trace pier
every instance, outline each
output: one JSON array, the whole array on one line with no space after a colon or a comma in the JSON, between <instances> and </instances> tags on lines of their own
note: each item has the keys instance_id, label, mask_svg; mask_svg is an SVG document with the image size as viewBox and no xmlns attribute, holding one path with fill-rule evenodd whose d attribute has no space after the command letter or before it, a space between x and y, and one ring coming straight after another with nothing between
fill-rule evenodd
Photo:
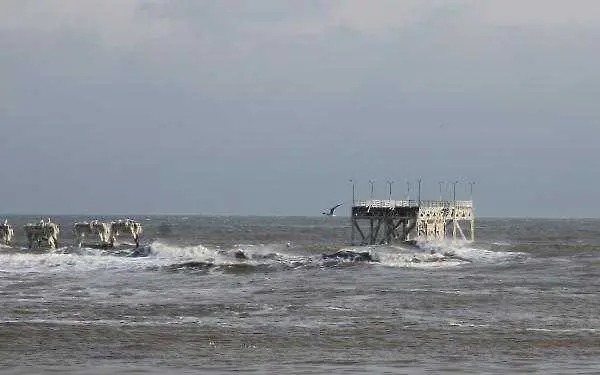
<instances>
[{"instance_id":1,"label":"pier","mask_svg":"<svg viewBox=\"0 0 600 375\"><path fill-rule=\"evenodd\" d=\"M399 243L415 240L439 241L447 239L475 241L473 201L453 200L382 200L374 199L357 201L353 200L351 215L351 244L368 245Z\"/></svg>"}]
</instances>

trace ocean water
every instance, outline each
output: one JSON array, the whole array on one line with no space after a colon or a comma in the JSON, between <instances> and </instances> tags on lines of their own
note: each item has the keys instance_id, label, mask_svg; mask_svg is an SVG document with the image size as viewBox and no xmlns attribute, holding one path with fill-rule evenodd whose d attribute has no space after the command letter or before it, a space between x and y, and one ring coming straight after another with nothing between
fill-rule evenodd
<instances>
[{"instance_id":1,"label":"ocean water","mask_svg":"<svg viewBox=\"0 0 600 375\"><path fill-rule=\"evenodd\" d=\"M0 247L0 372L7 374L55 373L68 374L224 374L229 372L307 374L415 374L600 373L600 220L478 219L476 243L423 243L419 248L397 246L349 247L348 218L156 216L133 217L143 224L142 246L135 251L125 237L117 250L73 247L72 224L87 218L71 216L54 217L61 227L60 246L57 250L27 250L22 225L40 217L8 216L17 236L12 247ZM342 249L371 252L374 262L322 258L322 254ZM235 257L241 249L248 259Z\"/></svg>"}]
</instances>

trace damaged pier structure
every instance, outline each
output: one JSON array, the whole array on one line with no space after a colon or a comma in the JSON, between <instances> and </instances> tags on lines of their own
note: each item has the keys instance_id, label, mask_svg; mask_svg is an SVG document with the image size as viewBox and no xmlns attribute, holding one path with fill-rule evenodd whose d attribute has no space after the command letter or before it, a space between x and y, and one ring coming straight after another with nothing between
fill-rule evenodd
<instances>
[{"instance_id":1,"label":"damaged pier structure","mask_svg":"<svg viewBox=\"0 0 600 375\"><path fill-rule=\"evenodd\" d=\"M351 244L368 245L398 243L417 240L439 241L450 238L456 240L474 241L474 220L473 201L449 200L382 200L372 199L353 202L351 213Z\"/></svg>"}]
</instances>

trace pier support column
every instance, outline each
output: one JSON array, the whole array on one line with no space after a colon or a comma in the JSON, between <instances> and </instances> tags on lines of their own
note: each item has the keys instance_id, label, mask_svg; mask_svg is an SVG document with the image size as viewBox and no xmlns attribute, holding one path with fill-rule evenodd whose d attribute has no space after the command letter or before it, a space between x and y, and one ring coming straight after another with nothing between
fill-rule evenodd
<instances>
[{"instance_id":1,"label":"pier support column","mask_svg":"<svg viewBox=\"0 0 600 375\"><path fill-rule=\"evenodd\" d=\"M453 234L452 236L453 240L456 240L457 236L457 212L456 207L453 207L452 210L452 218Z\"/></svg>"},{"instance_id":2,"label":"pier support column","mask_svg":"<svg viewBox=\"0 0 600 375\"><path fill-rule=\"evenodd\" d=\"M351 228L351 245L355 245L355 230L356 232L355 225L355 220L354 215L351 211L351 222L350 220Z\"/></svg>"}]
</instances>

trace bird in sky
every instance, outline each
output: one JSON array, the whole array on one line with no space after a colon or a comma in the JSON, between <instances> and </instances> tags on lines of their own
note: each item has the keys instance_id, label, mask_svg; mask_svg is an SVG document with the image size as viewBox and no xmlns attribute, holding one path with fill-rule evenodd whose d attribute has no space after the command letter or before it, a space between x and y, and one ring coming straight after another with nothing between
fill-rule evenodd
<instances>
[{"instance_id":1,"label":"bird in sky","mask_svg":"<svg viewBox=\"0 0 600 375\"><path fill-rule=\"evenodd\" d=\"M339 204L338 204L329 209L329 211L328 212L324 212L321 214L328 216L335 216L334 212L338 207L342 205L342 203L341 203Z\"/></svg>"}]
</instances>

